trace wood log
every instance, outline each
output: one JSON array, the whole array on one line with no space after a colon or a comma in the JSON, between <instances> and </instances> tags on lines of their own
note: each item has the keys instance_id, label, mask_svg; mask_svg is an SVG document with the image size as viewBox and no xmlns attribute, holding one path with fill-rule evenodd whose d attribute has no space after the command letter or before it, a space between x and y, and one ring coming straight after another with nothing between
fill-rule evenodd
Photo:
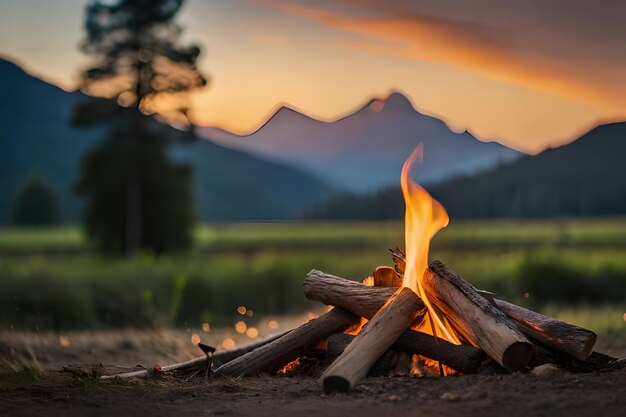
<instances>
[{"instance_id":1,"label":"wood log","mask_svg":"<svg viewBox=\"0 0 626 417\"><path fill-rule=\"evenodd\" d=\"M380 309L389 298L392 288L369 286L315 270L309 273L304 282L304 291L306 298L332 305L337 305L369 319ZM416 353L441 362L446 365L461 372L467 373L474 372L480 364L484 354L478 349L464 345L458 346L447 342L442 339L438 339L439 347L439 353L433 336L411 330L407 330L398 341L398 349L410 353ZM425 314L425 306L421 303L418 319Z\"/></svg>"},{"instance_id":2,"label":"wood log","mask_svg":"<svg viewBox=\"0 0 626 417\"><path fill-rule=\"evenodd\" d=\"M580 360L584 361L591 355L597 336L594 332L574 325L569 324L522 307L498 299L494 299L495 305L510 318L517 322L521 331L527 335L555 349L569 354Z\"/></svg>"},{"instance_id":3,"label":"wood log","mask_svg":"<svg viewBox=\"0 0 626 417\"><path fill-rule=\"evenodd\" d=\"M396 288L388 287L372 287L353 281L316 270L312 270L307 276L304 281L304 292L307 299L319 301L325 304L340 307L350 311L360 316L371 319L396 291ZM426 314L425 306L421 300L419 308L421 315Z\"/></svg>"},{"instance_id":4,"label":"wood log","mask_svg":"<svg viewBox=\"0 0 626 417\"><path fill-rule=\"evenodd\" d=\"M456 332L486 352L486 354L510 372L520 370L528 364L531 358L531 343L520 331L515 323L478 293L476 289L457 274L439 261L434 261L429 266L424 276L424 289L433 305L444 315L454 328Z\"/></svg>"},{"instance_id":5,"label":"wood log","mask_svg":"<svg viewBox=\"0 0 626 417\"><path fill-rule=\"evenodd\" d=\"M521 331L527 335L559 351L567 353L582 361L588 358L593 349L597 336L593 331L569 324L496 298L494 293L478 290L480 294L518 324ZM403 274L405 266L405 254L398 248L390 249L398 273Z\"/></svg>"},{"instance_id":6,"label":"wood log","mask_svg":"<svg viewBox=\"0 0 626 417\"><path fill-rule=\"evenodd\" d=\"M587 359L583 361L569 354L556 350L551 347L546 345L539 341L531 339L533 346L532 350L533 355L529 366L533 367L548 363L554 363L571 372L590 372L616 369L620 369L626 367L626 359L617 358L598 352L592 352Z\"/></svg>"},{"instance_id":7,"label":"wood log","mask_svg":"<svg viewBox=\"0 0 626 417\"><path fill-rule=\"evenodd\" d=\"M340 392L347 392L364 377L376 360L382 356L397 339L415 320L421 309L423 304L418 296L408 288L400 288L371 319L340 356L324 373L321 378L325 393Z\"/></svg>"},{"instance_id":8,"label":"wood log","mask_svg":"<svg viewBox=\"0 0 626 417\"><path fill-rule=\"evenodd\" d=\"M213 375L218 376L223 375L239 377L256 374L262 372L274 372L300 356L310 347L327 338L334 333L341 332L359 320L357 316L339 307L334 309L292 330L283 336L227 363L217 369Z\"/></svg>"},{"instance_id":9,"label":"wood log","mask_svg":"<svg viewBox=\"0 0 626 417\"><path fill-rule=\"evenodd\" d=\"M472 346L466 345L456 345L439 338L436 342L432 335L416 331L405 331L390 348L392 350L409 354L418 354L431 359L439 361L443 364L460 372L465 373L472 373L476 371L486 357L484 352ZM332 356L339 356L355 336L342 334L332 335L328 340L328 353Z\"/></svg>"}]
</instances>

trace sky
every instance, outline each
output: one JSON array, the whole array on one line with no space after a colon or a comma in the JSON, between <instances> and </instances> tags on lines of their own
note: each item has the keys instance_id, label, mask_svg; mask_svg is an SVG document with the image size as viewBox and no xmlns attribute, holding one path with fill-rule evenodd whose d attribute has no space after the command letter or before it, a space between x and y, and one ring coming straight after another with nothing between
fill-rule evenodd
<instances>
[{"instance_id":1,"label":"sky","mask_svg":"<svg viewBox=\"0 0 626 417\"><path fill-rule=\"evenodd\" d=\"M374 97L383 98L393 91L403 91L418 111L443 119L455 131L468 130L481 140L494 140L530 153L568 142L598 123L626 120L626 24L626 2L619 0L420 0L187 0L177 19L185 29L183 41L196 43L203 49L198 67L211 78L208 88L193 95L191 117L195 124L220 127L242 135L256 130L284 102L310 116L331 122L352 112ZM25 66L28 71L69 91L77 88L80 71L90 60L77 49L83 33L84 0L0 0L0 54Z\"/></svg>"}]
</instances>

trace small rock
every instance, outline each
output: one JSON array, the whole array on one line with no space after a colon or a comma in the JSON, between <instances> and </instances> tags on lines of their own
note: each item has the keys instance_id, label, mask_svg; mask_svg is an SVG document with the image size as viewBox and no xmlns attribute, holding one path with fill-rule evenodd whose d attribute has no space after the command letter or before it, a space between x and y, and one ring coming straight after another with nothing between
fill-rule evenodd
<instances>
[{"instance_id":1,"label":"small rock","mask_svg":"<svg viewBox=\"0 0 626 417\"><path fill-rule=\"evenodd\" d=\"M532 369L532 374L540 378L548 378L559 377L565 375L565 371L561 368L556 365L552 364L545 364L536 367Z\"/></svg>"},{"instance_id":2,"label":"small rock","mask_svg":"<svg viewBox=\"0 0 626 417\"><path fill-rule=\"evenodd\" d=\"M456 401L460 399L460 396L457 394L449 392L444 392L440 397L440 399L447 401Z\"/></svg>"}]
</instances>

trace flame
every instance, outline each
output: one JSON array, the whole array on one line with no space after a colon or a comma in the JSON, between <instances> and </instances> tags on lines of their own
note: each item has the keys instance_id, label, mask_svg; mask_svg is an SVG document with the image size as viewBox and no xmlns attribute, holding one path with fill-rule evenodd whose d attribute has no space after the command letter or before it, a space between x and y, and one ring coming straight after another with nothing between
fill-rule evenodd
<instances>
[{"instance_id":1,"label":"flame","mask_svg":"<svg viewBox=\"0 0 626 417\"><path fill-rule=\"evenodd\" d=\"M404 164L401 175L401 187L406 206L405 223L406 266L403 281L403 286L410 288L419 295L427 307L428 313L417 329L426 333L432 334L455 344L460 344L460 341L451 325L433 308L423 287L424 274L428 265L428 255L431 240L437 232L447 226L449 222L449 217L444 207L438 202L423 188L409 177L414 164L422 161L423 155L423 145L419 144Z\"/></svg>"}]
</instances>

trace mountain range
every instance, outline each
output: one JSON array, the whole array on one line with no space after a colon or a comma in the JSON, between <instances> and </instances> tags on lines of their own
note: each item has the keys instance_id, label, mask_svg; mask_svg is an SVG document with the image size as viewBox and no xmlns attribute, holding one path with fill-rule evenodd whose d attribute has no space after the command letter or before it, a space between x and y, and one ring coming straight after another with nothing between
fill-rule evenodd
<instances>
[{"instance_id":1,"label":"mountain range","mask_svg":"<svg viewBox=\"0 0 626 417\"><path fill-rule=\"evenodd\" d=\"M194 187L199 217L201 221L224 221L308 218L400 218L403 214L403 205L398 186L402 163L418 143L424 143L425 159L415 171L415 178L427 187L448 209L452 217L531 217L613 215L626 214L626 122L598 126L573 143L532 156L521 154L495 142L481 142L467 132L455 133L441 120L417 112L406 97L396 92L383 99L374 99L352 114L333 122L318 121L286 106L279 108L260 129L247 136L238 136L217 128L199 127L194 141L175 141L168 151L171 158L191 165L194 173ZM15 195L21 183L34 171L43 176L57 193L65 222L78 222L83 203L71 191L77 180L80 158L103 138L106 128L75 129L70 123L75 103L88 98L79 92L67 92L30 75L12 62L0 59L0 176L0 224L10 224ZM180 132L165 124L159 124L164 135L180 136Z\"/></svg>"},{"instance_id":2,"label":"mountain range","mask_svg":"<svg viewBox=\"0 0 626 417\"><path fill-rule=\"evenodd\" d=\"M508 163L471 175L452 178L428 188L432 195L445 206L452 218L539 218L562 217L618 216L626 214L626 122L601 125L584 134L571 144L547 150L535 156L526 155ZM305 217L315 219L401 219L404 215L404 204L399 187L390 187L376 192L362 195L348 194L338 195L309 209Z\"/></svg>"},{"instance_id":3,"label":"mountain range","mask_svg":"<svg viewBox=\"0 0 626 417\"><path fill-rule=\"evenodd\" d=\"M70 122L75 104L87 97L79 92L67 92L32 76L10 61L0 59L0 125L0 224L10 224L15 195L20 185L30 173L37 173L43 176L55 191L58 197L64 222L77 222L84 202L77 198L72 190L77 180L80 158L103 138L104 128L78 129L71 126ZM307 173L290 166L219 145L197 137L192 143L178 143L170 148L172 158L191 164L194 171L194 187L199 218L204 221L284 219L298 216L304 208L335 193L334 187ZM162 125L164 135L178 133L167 125Z\"/></svg>"},{"instance_id":4,"label":"mountain range","mask_svg":"<svg viewBox=\"0 0 626 417\"><path fill-rule=\"evenodd\" d=\"M419 143L423 143L425 156L423 161L415 172L416 178L423 183L437 182L456 175L473 173L518 158L521 154L496 142L482 142L467 132L455 133L441 120L418 112L403 94L395 92L383 99L374 99L352 114L333 122L320 121L305 115L287 106L280 107L263 126L249 136L239 136L217 128L208 127L198 128L198 134L212 141L306 169L326 181L348 191L361 192L398 184L402 164Z\"/></svg>"}]
</instances>

